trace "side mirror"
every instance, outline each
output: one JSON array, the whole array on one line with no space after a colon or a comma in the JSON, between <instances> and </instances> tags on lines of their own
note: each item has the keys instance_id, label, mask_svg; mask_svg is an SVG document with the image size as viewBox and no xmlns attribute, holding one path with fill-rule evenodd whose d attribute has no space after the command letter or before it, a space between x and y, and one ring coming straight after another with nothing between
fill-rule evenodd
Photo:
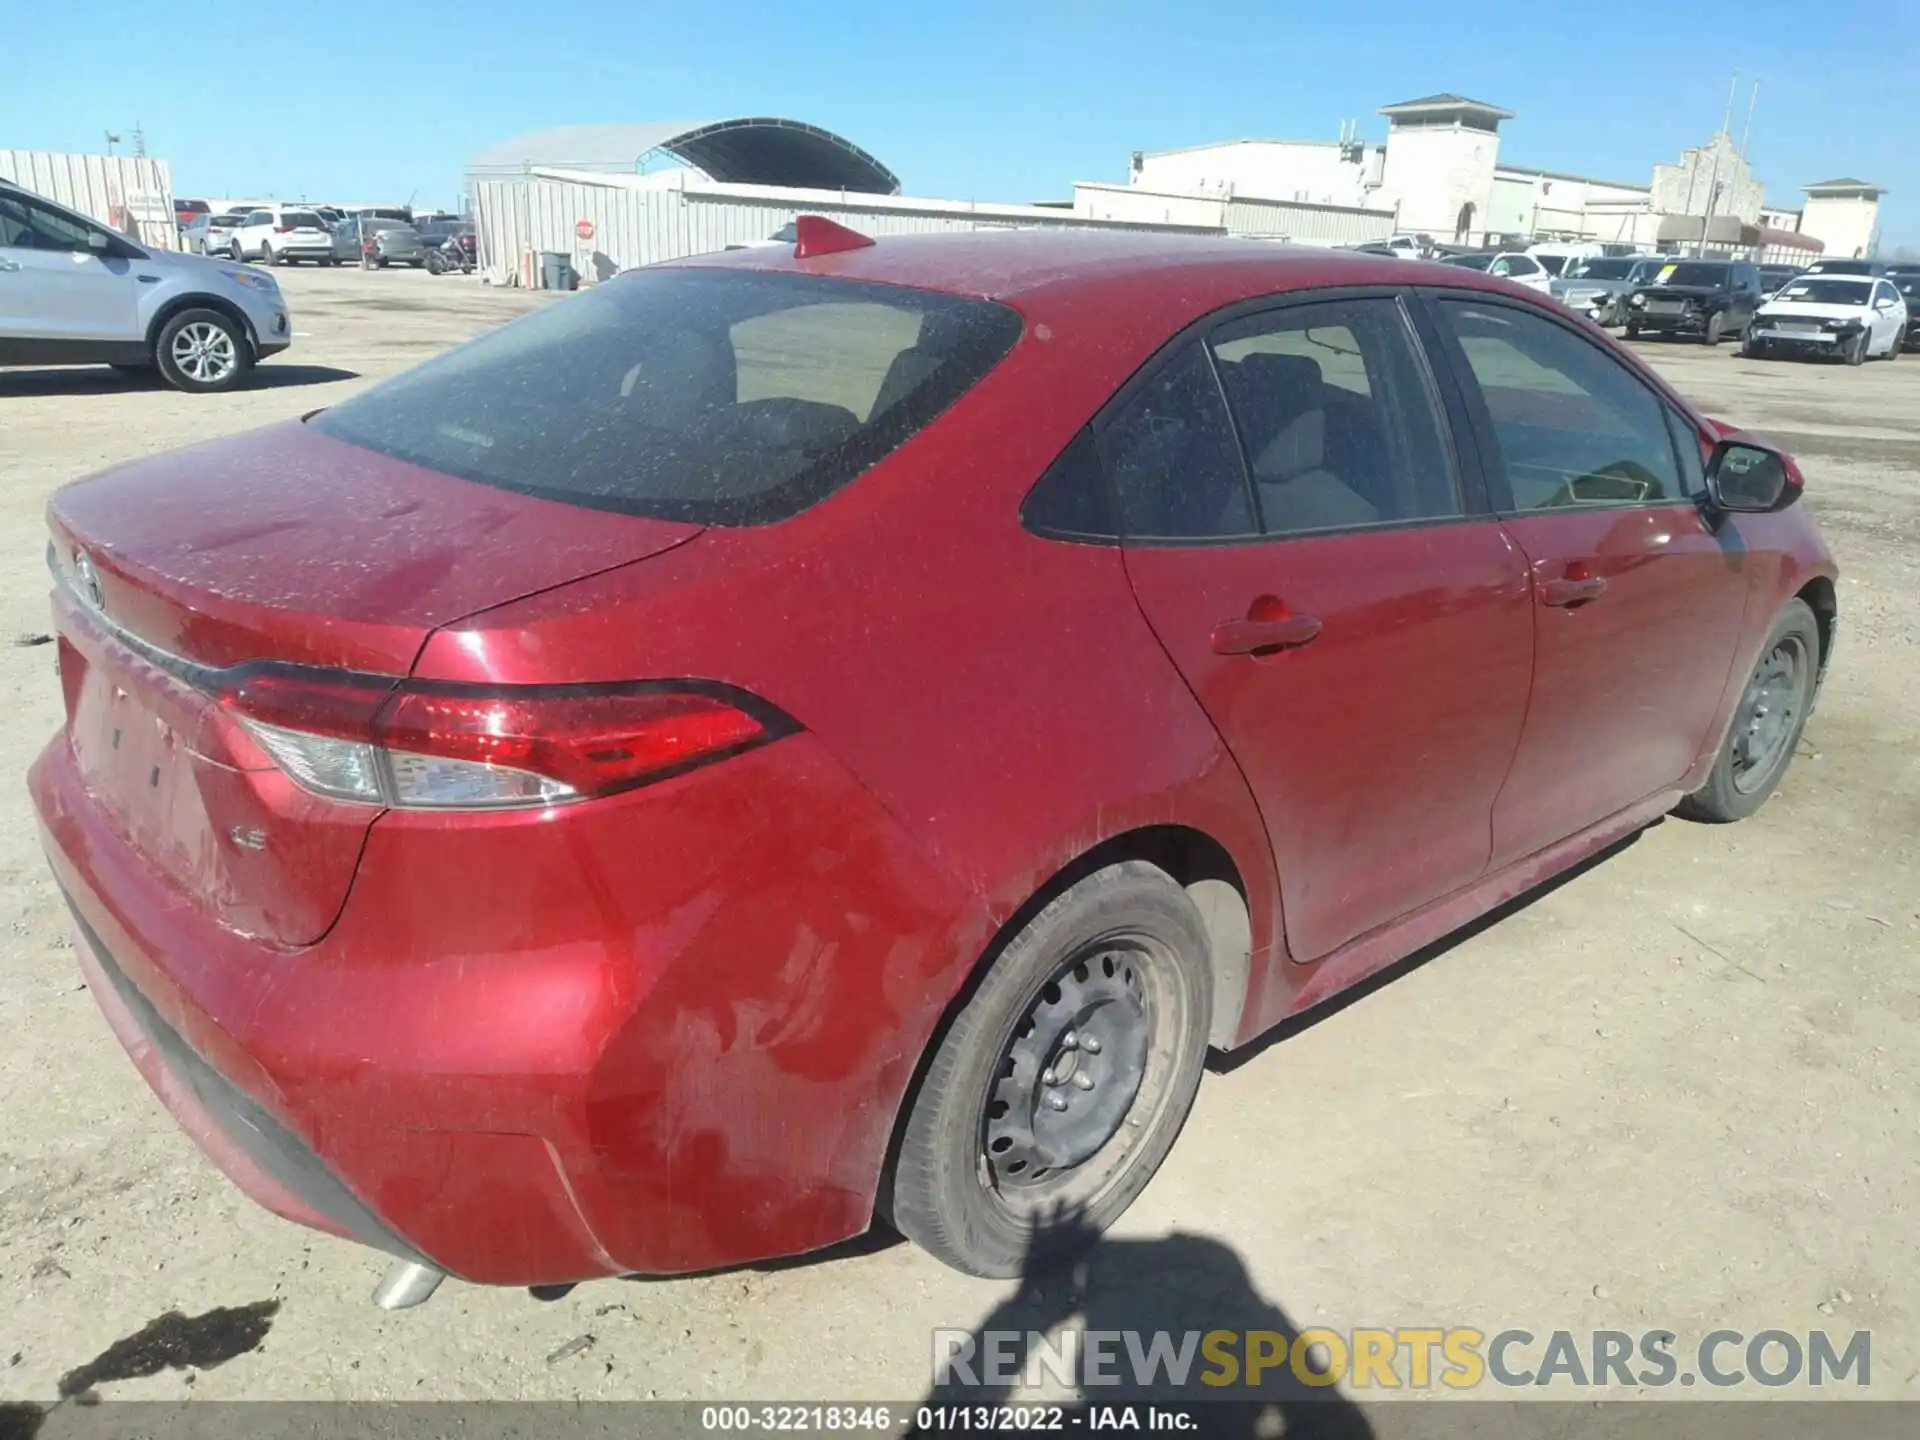
<instances>
[{"instance_id":1,"label":"side mirror","mask_svg":"<svg viewBox=\"0 0 1920 1440\"><path fill-rule=\"evenodd\" d=\"M111 238L104 233L96 230L89 230L86 234L86 242L88 250L95 255L104 255L112 253L114 247Z\"/></svg>"},{"instance_id":2,"label":"side mirror","mask_svg":"<svg viewBox=\"0 0 1920 1440\"><path fill-rule=\"evenodd\" d=\"M1893 307L1894 301L1888 298L1883 297L1873 302L1873 308L1877 310L1887 310Z\"/></svg>"},{"instance_id":3,"label":"side mirror","mask_svg":"<svg viewBox=\"0 0 1920 1440\"><path fill-rule=\"evenodd\" d=\"M1799 499L1802 488L1801 476L1789 457L1780 452L1745 442L1724 440L1717 442L1706 470L1707 493L1713 507L1722 511L1740 513L1766 513L1784 509Z\"/></svg>"}]
</instances>

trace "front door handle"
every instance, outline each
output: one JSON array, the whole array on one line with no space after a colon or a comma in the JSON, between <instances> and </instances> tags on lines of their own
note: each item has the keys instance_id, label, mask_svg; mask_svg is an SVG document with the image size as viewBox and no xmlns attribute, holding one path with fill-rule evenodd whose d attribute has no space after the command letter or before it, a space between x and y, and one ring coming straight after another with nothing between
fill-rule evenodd
<instances>
[{"instance_id":1,"label":"front door handle","mask_svg":"<svg viewBox=\"0 0 1920 1440\"><path fill-rule=\"evenodd\" d=\"M1322 622L1316 617L1304 615L1281 615L1270 618L1260 617L1258 605L1248 618L1222 622L1212 631L1211 648L1219 655L1254 655L1306 645L1316 638L1322 629Z\"/></svg>"},{"instance_id":2,"label":"front door handle","mask_svg":"<svg viewBox=\"0 0 1920 1440\"><path fill-rule=\"evenodd\" d=\"M21 264L10 260L0 259L0 272L19 272L22 268Z\"/></svg>"},{"instance_id":3,"label":"front door handle","mask_svg":"<svg viewBox=\"0 0 1920 1440\"><path fill-rule=\"evenodd\" d=\"M1607 582L1603 577L1588 575L1569 575L1542 582L1540 589L1540 600L1546 605L1565 608L1577 607L1598 599L1606 592Z\"/></svg>"}]
</instances>

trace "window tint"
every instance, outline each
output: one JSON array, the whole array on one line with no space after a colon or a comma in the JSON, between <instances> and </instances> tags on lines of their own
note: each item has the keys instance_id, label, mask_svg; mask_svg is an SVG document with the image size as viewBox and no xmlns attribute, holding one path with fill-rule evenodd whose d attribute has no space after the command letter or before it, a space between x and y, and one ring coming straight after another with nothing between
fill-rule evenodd
<instances>
[{"instance_id":1,"label":"window tint","mask_svg":"<svg viewBox=\"0 0 1920 1440\"><path fill-rule=\"evenodd\" d=\"M1397 302L1384 298L1291 307L1233 322L1213 335L1219 374L1244 448L1265 528L1272 533L1292 533L1458 515L1461 509L1447 449L1414 344Z\"/></svg>"},{"instance_id":2,"label":"window tint","mask_svg":"<svg viewBox=\"0 0 1920 1440\"><path fill-rule=\"evenodd\" d=\"M86 251L89 227L17 195L0 195L0 246L51 251Z\"/></svg>"},{"instance_id":3,"label":"window tint","mask_svg":"<svg viewBox=\"0 0 1920 1440\"><path fill-rule=\"evenodd\" d=\"M1105 425L1099 439L1100 452L1114 489L1124 534L1136 538L1213 538L1245 536L1256 530L1241 459L1226 410L1204 349L1195 344L1158 370Z\"/></svg>"},{"instance_id":4,"label":"window tint","mask_svg":"<svg viewBox=\"0 0 1920 1440\"><path fill-rule=\"evenodd\" d=\"M1091 429L1083 429L1029 493L1021 512L1023 524L1037 533L1059 538L1090 540L1112 540L1119 534L1113 514L1111 493Z\"/></svg>"},{"instance_id":5,"label":"window tint","mask_svg":"<svg viewBox=\"0 0 1920 1440\"><path fill-rule=\"evenodd\" d=\"M1701 437L1694 425L1677 411L1668 408L1666 413L1669 428L1679 460L1681 492L1689 496L1700 496L1705 490L1705 471Z\"/></svg>"},{"instance_id":6,"label":"window tint","mask_svg":"<svg viewBox=\"0 0 1920 1440\"><path fill-rule=\"evenodd\" d=\"M248 225L271 224L272 218L268 211L257 210L250 213L244 222Z\"/></svg>"},{"instance_id":7,"label":"window tint","mask_svg":"<svg viewBox=\"0 0 1920 1440\"><path fill-rule=\"evenodd\" d=\"M290 211L282 213L281 224L289 228L323 228L319 215L309 211Z\"/></svg>"},{"instance_id":8,"label":"window tint","mask_svg":"<svg viewBox=\"0 0 1920 1440\"><path fill-rule=\"evenodd\" d=\"M1508 267L1507 274L1516 277L1529 276L1541 273L1541 264L1527 256L1512 256L1506 262Z\"/></svg>"},{"instance_id":9,"label":"window tint","mask_svg":"<svg viewBox=\"0 0 1920 1440\"><path fill-rule=\"evenodd\" d=\"M314 417L314 428L351 443L482 483L593 507L697 523L756 524L782 519L817 501L875 463L953 403L1004 356L1021 332L1018 314L1002 305L892 285L692 267L663 267L629 273L486 334Z\"/></svg>"},{"instance_id":10,"label":"window tint","mask_svg":"<svg viewBox=\"0 0 1920 1440\"><path fill-rule=\"evenodd\" d=\"M1458 338L1488 414L1499 452L1496 479L1505 478L1512 510L1525 511L1575 506L1671 502L1685 497L1661 398L1650 388L1590 342L1544 318L1510 308L1447 299L1440 304Z\"/></svg>"}]
</instances>

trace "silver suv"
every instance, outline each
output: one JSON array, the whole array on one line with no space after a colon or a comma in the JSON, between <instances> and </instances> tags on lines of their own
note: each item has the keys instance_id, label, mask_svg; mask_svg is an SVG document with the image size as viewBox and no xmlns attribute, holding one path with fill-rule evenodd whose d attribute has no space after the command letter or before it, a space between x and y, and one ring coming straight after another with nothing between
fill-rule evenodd
<instances>
[{"instance_id":1,"label":"silver suv","mask_svg":"<svg viewBox=\"0 0 1920 1440\"><path fill-rule=\"evenodd\" d=\"M87 217L0 180L0 366L106 364L129 374L157 370L172 386L194 393L230 389L260 359L288 348L292 337L287 305L273 276L224 261L146 248Z\"/></svg>"}]
</instances>

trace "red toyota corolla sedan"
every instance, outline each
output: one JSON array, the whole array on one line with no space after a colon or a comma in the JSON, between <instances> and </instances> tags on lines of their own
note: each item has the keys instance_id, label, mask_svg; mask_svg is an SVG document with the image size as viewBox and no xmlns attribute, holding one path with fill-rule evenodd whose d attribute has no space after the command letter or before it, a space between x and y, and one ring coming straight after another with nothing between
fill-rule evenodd
<instances>
[{"instance_id":1,"label":"red toyota corolla sedan","mask_svg":"<svg viewBox=\"0 0 1920 1440\"><path fill-rule=\"evenodd\" d=\"M1789 459L1716 425L1600 332L1543 297L1462 269L1264 244L1127 234L988 234L871 241L809 218L797 243L639 270L526 317L308 418L118 468L62 489L50 507L64 725L29 782L93 991L145 1078L211 1157L264 1206L401 1257L404 1301L447 1273L489 1284L690 1271L805 1251L865 1231L877 1213L951 1265L990 1276L1032 1264L1036 1216L1066 1209L1098 1230L1127 1208L1175 1142L1211 1047L1231 1049L1664 814L1741 819L1780 782L1833 651L1836 578Z\"/></svg>"}]
</instances>

